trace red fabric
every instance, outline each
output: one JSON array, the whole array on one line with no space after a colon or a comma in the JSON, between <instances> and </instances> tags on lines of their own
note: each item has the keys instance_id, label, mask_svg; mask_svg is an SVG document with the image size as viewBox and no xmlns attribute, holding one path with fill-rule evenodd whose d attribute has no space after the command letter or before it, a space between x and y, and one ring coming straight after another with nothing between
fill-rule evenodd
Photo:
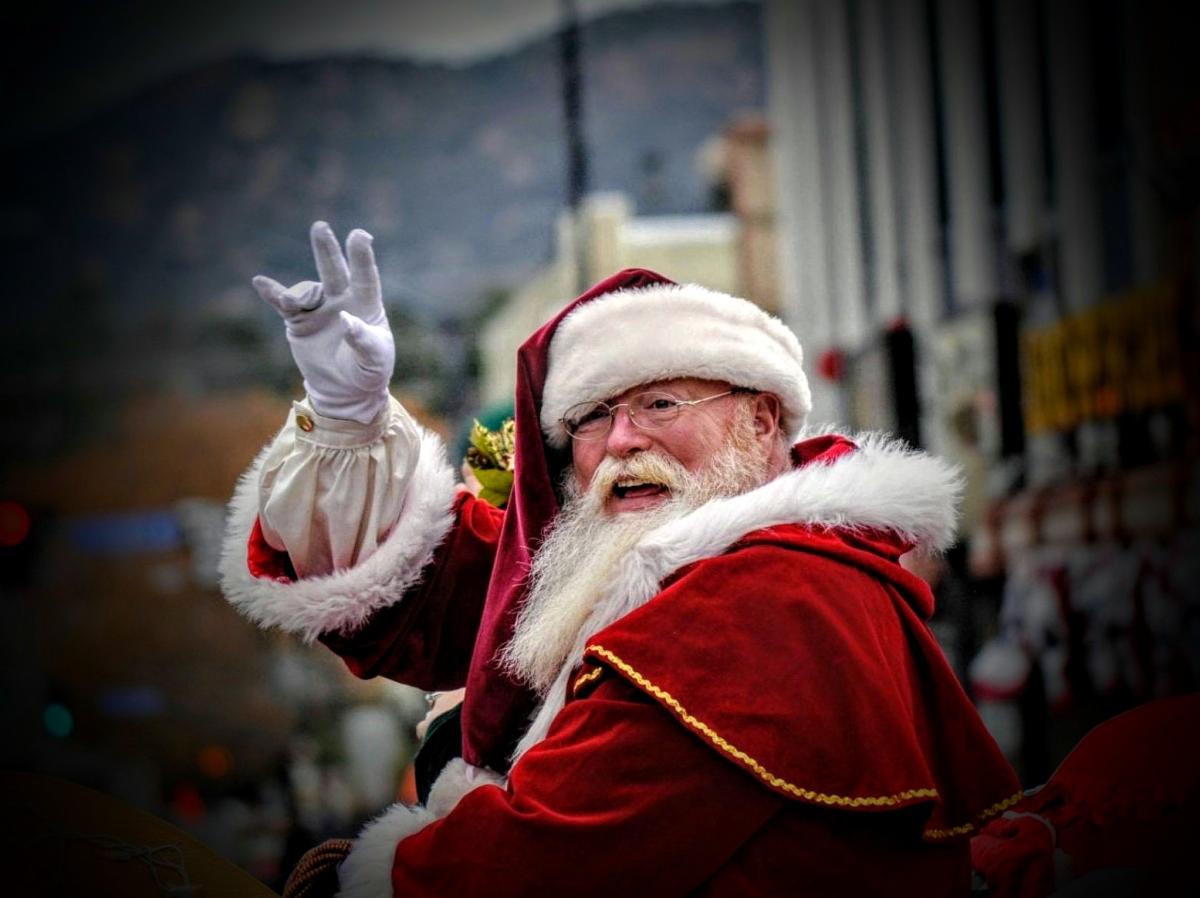
<instances>
[{"instance_id":1,"label":"red fabric","mask_svg":"<svg viewBox=\"0 0 1200 898\"><path fill-rule=\"evenodd\" d=\"M1050 779L1074 797L1075 806L1100 825L1171 806L1182 806L1200 800L1200 764L1196 761L1200 746L1200 695L1191 694L1156 701L1124 713L1098 726L1064 760Z\"/></svg>"},{"instance_id":2,"label":"red fabric","mask_svg":"<svg viewBox=\"0 0 1200 898\"><path fill-rule=\"evenodd\" d=\"M933 607L926 584L895 563L907 546L888 534L823 531L791 525L751 533L729 552L678 571L653 600L595 636L582 674L592 675L554 721L549 734L513 768L508 790L488 786L468 794L453 813L398 843L392 873L394 893L404 896L570 894L737 896L768 895L963 895L971 887L967 841L934 830L970 830L1019 789L1014 774L977 718L923 623ZM854 449L842 438L797 446L796 458L813 464ZM887 803L832 803L819 797L880 798L915 789L937 790Z\"/></svg>"},{"instance_id":3,"label":"red fabric","mask_svg":"<svg viewBox=\"0 0 1200 898\"><path fill-rule=\"evenodd\" d=\"M392 874L394 893L403 896L573 894L736 896L771 895L964 895L971 885L965 839L939 838L931 829L973 824L1018 789L1014 775L981 725L922 623L931 608L927 587L893 560L907 547L882 534L841 535L787 525L752 533L727 554L695 563L677 574L652 601L595 636L578 689L542 740L513 768L508 790L487 786L468 794L452 814L397 844ZM939 794L857 806L797 794L764 777L763 771L823 796L874 797L931 787ZM836 439L826 444L834 452L846 447Z\"/></svg>"},{"instance_id":4,"label":"red fabric","mask_svg":"<svg viewBox=\"0 0 1200 898\"><path fill-rule=\"evenodd\" d=\"M933 609L927 584L894 562L908 547L885 534L847 536L790 524L758 531L744 538L732 552L689 566L648 603L593 637L586 656L643 689L711 749L791 800L848 811L874 814L912 805L924 805L927 837L938 840L995 813L1020 790L1014 774L964 694L923 620Z\"/></svg>"},{"instance_id":5,"label":"red fabric","mask_svg":"<svg viewBox=\"0 0 1200 898\"><path fill-rule=\"evenodd\" d=\"M248 541L247 554L247 567L252 576L286 583L295 581L297 577L289 556L287 552L273 548L264 538L260 520L256 519Z\"/></svg>"},{"instance_id":6,"label":"red fabric","mask_svg":"<svg viewBox=\"0 0 1200 898\"><path fill-rule=\"evenodd\" d=\"M970 878L966 843L931 831L956 827L967 830L1017 789L1015 778L958 687L923 622L933 609L927 585L896 562L909 547L887 533L831 531L786 524L749 534L728 553L676 571L652 601L595 636L587 664L602 673L556 717L549 736L524 756L507 791L491 786L470 793L454 813L398 845L393 873L396 894L421 895L561 893L565 890L638 895L964 894ZM457 503L458 524L436 555L423 584L350 636L323 637L360 675L382 674L436 688L461 683L502 514L465 495ZM797 445L795 462L820 465L855 449L847 439L831 435ZM817 795L867 799L933 789L887 802L829 803Z\"/></svg>"},{"instance_id":7,"label":"red fabric","mask_svg":"<svg viewBox=\"0 0 1200 898\"><path fill-rule=\"evenodd\" d=\"M792 448L791 455L794 466L799 467L813 461L828 464L852 452L856 449L855 443L846 437L836 434L828 434L810 438L795 444Z\"/></svg>"},{"instance_id":8,"label":"red fabric","mask_svg":"<svg viewBox=\"0 0 1200 898\"><path fill-rule=\"evenodd\" d=\"M543 441L539 414L548 365L548 348L558 324L578 306L604 294L620 290L674 282L654 272L641 269L626 269L592 287L536 332L519 348L514 405L516 439L514 484L508 505L467 684L467 698L463 707L464 758L472 763L506 771L508 758L537 703L534 693L494 663L499 651L511 638L516 614L526 595L527 576L532 557L544 531L559 509L555 488L569 459L569 452L553 452Z\"/></svg>"},{"instance_id":9,"label":"red fabric","mask_svg":"<svg viewBox=\"0 0 1200 898\"><path fill-rule=\"evenodd\" d=\"M703 896L710 898L773 896L963 895L969 891L970 873L965 843L934 845L920 841L920 821L906 811L862 816L788 801L719 756L677 724L656 703L623 679L605 674L581 700L571 701L556 719L546 739L527 753L513 770L508 790L489 785L467 794L453 813L398 843L392 874L393 893L407 897L485 895L492 897L540 895Z\"/></svg>"},{"instance_id":10,"label":"red fabric","mask_svg":"<svg viewBox=\"0 0 1200 898\"><path fill-rule=\"evenodd\" d=\"M365 626L352 634L327 633L320 636L320 641L341 656L352 672L363 678L384 676L425 690L455 689L466 684L468 665L477 635L504 512L462 491L455 501L456 525L437 551L422 581L397 601L373 614Z\"/></svg>"},{"instance_id":11,"label":"red fabric","mask_svg":"<svg viewBox=\"0 0 1200 898\"><path fill-rule=\"evenodd\" d=\"M985 877L994 896L1032 898L1049 895L1064 884L1055 880L1055 852L1065 855L1060 863L1065 874L1077 878L1113 869L1138 870L1148 894L1165 894L1186 882L1195 884L1193 852L1200 836L1200 767L1195 758L1200 739L1200 694L1159 700L1120 715L1092 730L1061 764L1045 786L1023 799L1006 817L989 824L971 844L973 866Z\"/></svg>"},{"instance_id":12,"label":"red fabric","mask_svg":"<svg viewBox=\"0 0 1200 898\"><path fill-rule=\"evenodd\" d=\"M972 867L982 875L988 884L989 894L1001 898L1043 898L1053 893L1056 887L1054 863L1055 831L1046 819L1023 810L1023 803L989 824L971 840Z\"/></svg>"},{"instance_id":13,"label":"red fabric","mask_svg":"<svg viewBox=\"0 0 1200 898\"><path fill-rule=\"evenodd\" d=\"M1018 789L1011 772L967 701L924 624L934 605L926 583L897 565L899 555L911 548L886 532L822 530L791 525L776 527L745 537L734 552L689 566L670 577L661 595L593 640L656 681L694 714L762 764L767 771L806 791L855 797L892 796L915 790L938 790L938 801L919 793L864 810L928 804L930 829L962 827ZM327 634L321 637L360 677L383 675L424 688L454 688L468 681L471 648L478 645L483 598L505 514L463 493L456 505L458 521L419 586L352 634ZM825 464L855 449L846 438L830 434L796 445L792 457L800 464ZM714 679L711 670L737 672ZM806 714L794 714L798 700Z\"/></svg>"}]
</instances>

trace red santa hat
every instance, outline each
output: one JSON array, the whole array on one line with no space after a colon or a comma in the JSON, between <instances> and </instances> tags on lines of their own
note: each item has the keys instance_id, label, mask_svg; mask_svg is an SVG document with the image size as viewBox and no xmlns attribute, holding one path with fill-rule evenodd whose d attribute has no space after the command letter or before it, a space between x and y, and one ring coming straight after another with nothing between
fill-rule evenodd
<instances>
[{"instance_id":1,"label":"red santa hat","mask_svg":"<svg viewBox=\"0 0 1200 898\"><path fill-rule=\"evenodd\" d=\"M692 285L679 285L652 271L629 268L593 286L532 335L518 350L514 411L516 426L515 473L471 666L462 721L465 760L505 771L510 753L538 703L538 697L499 666L496 660L512 636L515 618L525 598L532 555L560 507L556 487L570 461L569 440L560 420L565 410L578 401L608 398L640 384L681 377L712 379L776 394L782 400L784 429L795 435L810 410L811 400L798 339L782 322L745 300Z\"/></svg>"},{"instance_id":2,"label":"red santa hat","mask_svg":"<svg viewBox=\"0 0 1200 898\"><path fill-rule=\"evenodd\" d=\"M609 293L575 306L557 326L549 346L548 371L543 393L540 421L548 442L557 449L567 445L568 435L560 420L567 409L578 402L612 397L638 385L684 377L721 381L778 395L782 404L784 429L790 434L798 433L811 408L810 390L802 368L803 356L799 341L787 326L749 301L690 284L661 283Z\"/></svg>"}]
</instances>

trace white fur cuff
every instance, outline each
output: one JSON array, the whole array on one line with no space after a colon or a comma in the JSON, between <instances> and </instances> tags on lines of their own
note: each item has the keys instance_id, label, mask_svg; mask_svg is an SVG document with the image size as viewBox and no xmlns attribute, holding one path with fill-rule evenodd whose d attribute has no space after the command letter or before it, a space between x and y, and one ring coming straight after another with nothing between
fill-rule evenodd
<instances>
[{"instance_id":1,"label":"white fur cuff","mask_svg":"<svg viewBox=\"0 0 1200 898\"><path fill-rule=\"evenodd\" d=\"M229 603L262 627L275 627L297 634L309 643L325 632L352 632L361 627L374 612L399 600L417 581L453 524L452 506L456 489L453 471L445 461L440 437L422 430L418 460L406 493L400 519L374 554L354 567L289 583L254 577L247 567L247 544L258 515L258 484L260 471L270 447L263 451L240 480L231 501L220 565L222 588Z\"/></svg>"},{"instance_id":2,"label":"white fur cuff","mask_svg":"<svg viewBox=\"0 0 1200 898\"><path fill-rule=\"evenodd\" d=\"M407 806L399 803L393 805L381 815L366 825L354 843L354 847L339 868L340 889L337 898L389 898L393 895L391 875L397 846L401 840L419 831L435 819L432 813L424 808Z\"/></svg>"},{"instance_id":3,"label":"white fur cuff","mask_svg":"<svg viewBox=\"0 0 1200 898\"><path fill-rule=\"evenodd\" d=\"M435 817L440 818L450 813L468 792L485 785L495 785L505 789L506 781L503 776L489 769L473 766L459 756L449 761L431 787L426 806Z\"/></svg>"},{"instance_id":4,"label":"white fur cuff","mask_svg":"<svg viewBox=\"0 0 1200 898\"><path fill-rule=\"evenodd\" d=\"M504 787L505 779L494 771L472 766L459 757L448 763L432 787L427 807L409 806L397 803L363 828L351 852L339 868L340 888L337 898L388 898L392 897L391 873L398 844L404 839L418 832L430 823L450 813L465 794L480 786L493 785Z\"/></svg>"}]
</instances>

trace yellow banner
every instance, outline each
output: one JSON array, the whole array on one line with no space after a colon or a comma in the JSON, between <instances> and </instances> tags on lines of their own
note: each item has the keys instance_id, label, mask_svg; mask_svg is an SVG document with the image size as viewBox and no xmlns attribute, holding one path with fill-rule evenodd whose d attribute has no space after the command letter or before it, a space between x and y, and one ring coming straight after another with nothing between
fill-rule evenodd
<instances>
[{"instance_id":1,"label":"yellow banner","mask_svg":"<svg viewBox=\"0 0 1200 898\"><path fill-rule=\"evenodd\" d=\"M1109 419L1124 413L1162 408L1182 399L1180 304L1178 285L1168 284L1132 292L1065 318L1051 326L1026 332L1022 338L1022 365L1025 421L1029 433L1069 430L1084 421Z\"/></svg>"}]
</instances>

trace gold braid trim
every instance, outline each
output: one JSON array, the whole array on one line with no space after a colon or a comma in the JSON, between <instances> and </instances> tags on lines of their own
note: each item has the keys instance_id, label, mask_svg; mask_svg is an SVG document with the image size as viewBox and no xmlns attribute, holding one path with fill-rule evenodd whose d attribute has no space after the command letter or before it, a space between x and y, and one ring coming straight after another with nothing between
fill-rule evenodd
<instances>
[{"instance_id":1,"label":"gold braid trim","mask_svg":"<svg viewBox=\"0 0 1200 898\"><path fill-rule=\"evenodd\" d=\"M739 761L772 787L789 793L807 801L834 806L857 807L869 807L892 806L917 798L938 798L937 790L928 788L907 790L894 795L851 797L820 793L797 786L769 772L757 761L727 741L706 724L692 716L673 696L655 685L625 662L609 651L598 645L589 645L586 650L605 659L631 679L640 687L672 709L684 723L707 738L723 752Z\"/></svg>"},{"instance_id":2,"label":"gold braid trim","mask_svg":"<svg viewBox=\"0 0 1200 898\"><path fill-rule=\"evenodd\" d=\"M606 660L645 691L656 698L676 713L683 723L704 736L721 751L739 761L770 786L806 801L832 806L856 808L861 807L888 807L923 798L936 799L940 795L935 788L922 788L906 790L892 795L878 796L844 796L821 793L795 785L769 772L757 761L727 741L709 726L691 715L677 699L653 683L613 653L599 645L593 643L584 650ZM924 831L924 837L931 839L941 839L966 833L974 828L973 822L949 829ZM1022 793L1018 793L988 808L978 819L983 820L1009 807L1022 797Z\"/></svg>"},{"instance_id":3,"label":"gold braid trim","mask_svg":"<svg viewBox=\"0 0 1200 898\"><path fill-rule=\"evenodd\" d=\"M1024 797L1024 791L1019 791L1013 795L996 803L979 814L976 823L968 823L946 829L927 829L924 833L925 837L931 839L941 839L966 834L976 829L977 825L1014 805Z\"/></svg>"},{"instance_id":4,"label":"gold braid trim","mask_svg":"<svg viewBox=\"0 0 1200 898\"><path fill-rule=\"evenodd\" d=\"M577 694L581 687L597 679L602 675L604 668L597 667L592 670L585 672L576 678L572 687L572 695Z\"/></svg>"}]
</instances>

